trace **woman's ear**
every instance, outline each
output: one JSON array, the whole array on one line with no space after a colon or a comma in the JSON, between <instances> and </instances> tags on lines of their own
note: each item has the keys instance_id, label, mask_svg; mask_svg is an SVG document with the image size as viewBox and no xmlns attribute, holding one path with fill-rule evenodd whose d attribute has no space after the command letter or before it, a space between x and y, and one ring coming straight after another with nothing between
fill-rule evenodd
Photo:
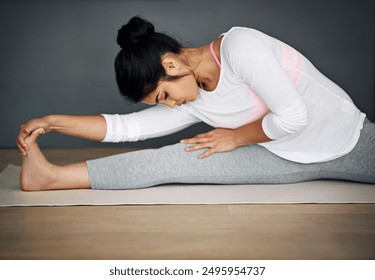
<instances>
[{"instance_id":1,"label":"woman's ear","mask_svg":"<svg viewBox=\"0 0 375 280\"><path fill-rule=\"evenodd\" d=\"M173 76L179 74L180 70L180 65L178 61L175 58L167 56L163 58L162 63L163 66L167 74Z\"/></svg>"}]
</instances>

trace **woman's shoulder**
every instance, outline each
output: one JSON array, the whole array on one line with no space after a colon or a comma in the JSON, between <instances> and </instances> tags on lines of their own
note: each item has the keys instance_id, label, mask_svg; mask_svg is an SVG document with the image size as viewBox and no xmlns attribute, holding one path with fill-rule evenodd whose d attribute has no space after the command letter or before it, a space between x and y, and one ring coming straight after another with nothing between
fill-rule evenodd
<instances>
[{"instance_id":1,"label":"woman's shoulder","mask_svg":"<svg viewBox=\"0 0 375 280\"><path fill-rule=\"evenodd\" d=\"M222 48L223 52L231 52L236 51L234 52L240 51L246 49L248 52L250 47L252 49L262 48L266 47L270 43L267 35L260 31L252 28L235 26L231 28L228 32L221 34L224 35L222 43L224 48Z\"/></svg>"},{"instance_id":2,"label":"woman's shoulder","mask_svg":"<svg viewBox=\"0 0 375 280\"><path fill-rule=\"evenodd\" d=\"M247 27L235 26L225 33L223 33L225 40L227 44L236 44L240 43L244 41L254 40L261 39L265 34L258 30L251 28Z\"/></svg>"},{"instance_id":3,"label":"woman's shoulder","mask_svg":"<svg viewBox=\"0 0 375 280\"><path fill-rule=\"evenodd\" d=\"M242 27L236 26L231 28L228 32L221 34L224 35L222 42L221 52L223 57L229 59L238 56L242 56L245 52L247 56L256 55L265 51L270 48L270 41L265 33L255 29L247 27Z\"/></svg>"}]
</instances>

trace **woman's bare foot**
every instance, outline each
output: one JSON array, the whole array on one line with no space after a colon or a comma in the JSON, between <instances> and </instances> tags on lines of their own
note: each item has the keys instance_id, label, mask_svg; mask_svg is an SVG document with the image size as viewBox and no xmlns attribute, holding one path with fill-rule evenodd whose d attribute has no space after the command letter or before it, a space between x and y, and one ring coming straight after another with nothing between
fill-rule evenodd
<instances>
[{"instance_id":1,"label":"woman's bare foot","mask_svg":"<svg viewBox=\"0 0 375 280\"><path fill-rule=\"evenodd\" d=\"M34 131L30 136L25 139L26 144L31 148L27 152L27 156L23 156L23 162L21 171L20 176L20 183L22 190L27 191L37 191L46 190L53 186L55 179L55 170L57 166L55 166L47 161L47 160L42 153L36 141L39 136L45 133L44 128L39 128Z\"/></svg>"}]
</instances>

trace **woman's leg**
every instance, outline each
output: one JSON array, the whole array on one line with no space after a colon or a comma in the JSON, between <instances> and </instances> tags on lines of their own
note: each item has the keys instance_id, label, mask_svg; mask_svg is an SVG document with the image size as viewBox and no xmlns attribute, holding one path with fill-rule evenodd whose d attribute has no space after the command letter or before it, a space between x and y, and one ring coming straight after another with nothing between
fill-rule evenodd
<instances>
[{"instance_id":1,"label":"woman's leg","mask_svg":"<svg viewBox=\"0 0 375 280\"><path fill-rule=\"evenodd\" d=\"M25 140L30 149L27 156L23 158L23 162L20 177L20 182L21 188L25 191L52 190L55 189L79 189L90 188L86 163L84 162L63 166L54 165L47 161L47 160L42 153L36 141L37 137L44 133L42 128L35 131Z\"/></svg>"},{"instance_id":2,"label":"woman's leg","mask_svg":"<svg viewBox=\"0 0 375 280\"><path fill-rule=\"evenodd\" d=\"M366 117L360 136L359 140L353 150L349 154L334 160L321 164L321 168L324 170L324 174L327 178L334 179L340 179L375 184L375 123L371 123Z\"/></svg>"},{"instance_id":3,"label":"woman's leg","mask_svg":"<svg viewBox=\"0 0 375 280\"><path fill-rule=\"evenodd\" d=\"M322 163L304 164L287 161L273 154L261 146L253 145L242 147L227 153L218 153L204 159L196 158L203 151L184 152L186 145L178 144L157 149L140 151L111 156L94 160L87 161L90 182L93 189L128 189L149 187L161 184L174 183L228 184L273 184L292 183L318 179L339 179L371 183L375 183L375 123L367 123L361 132L361 136L358 143L352 152L338 159Z\"/></svg>"},{"instance_id":4,"label":"woman's leg","mask_svg":"<svg viewBox=\"0 0 375 280\"><path fill-rule=\"evenodd\" d=\"M255 145L246 146L227 153L218 153L204 159L196 158L203 151L185 152L186 145L178 144L156 149L144 150L116 155L65 166L56 166L49 163L42 154L36 142L37 135L33 135L28 139L30 147L28 155L24 160L20 181L23 190L60 189L89 188L98 189L127 189L142 188L171 183L230 184L272 184L293 183L318 179L339 179L371 183L375 183L375 124L369 122L364 125L359 141L356 146L349 154L334 160L322 163L302 164L285 160L273 154L261 146Z\"/></svg>"}]
</instances>

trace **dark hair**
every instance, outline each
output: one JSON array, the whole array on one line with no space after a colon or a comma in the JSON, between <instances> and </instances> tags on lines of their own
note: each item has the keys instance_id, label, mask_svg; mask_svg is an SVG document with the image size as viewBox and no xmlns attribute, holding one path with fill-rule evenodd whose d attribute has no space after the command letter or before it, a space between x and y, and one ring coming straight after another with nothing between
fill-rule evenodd
<instances>
[{"instance_id":1,"label":"dark hair","mask_svg":"<svg viewBox=\"0 0 375 280\"><path fill-rule=\"evenodd\" d=\"M122 48L115 58L115 65L116 79L120 94L128 100L138 102L156 89L160 80L176 80L183 76L168 76L161 62L162 55L169 53L180 54L182 46L177 40L165 34L156 32L155 31L153 24L142 18L136 16L131 18L129 22L121 27L118 31L117 42Z\"/></svg>"}]
</instances>

